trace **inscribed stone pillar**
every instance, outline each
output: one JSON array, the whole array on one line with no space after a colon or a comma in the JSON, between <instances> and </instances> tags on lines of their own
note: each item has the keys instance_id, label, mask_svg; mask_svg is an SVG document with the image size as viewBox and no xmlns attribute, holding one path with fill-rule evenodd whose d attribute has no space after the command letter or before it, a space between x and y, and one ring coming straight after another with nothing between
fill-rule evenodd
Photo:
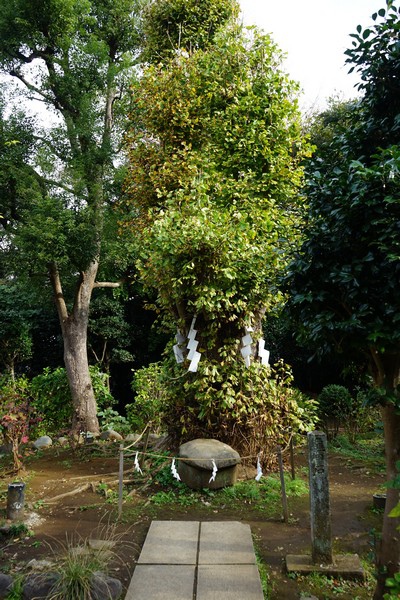
<instances>
[{"instance_id":1,"label":"inscribed stone pillar","mask_svg":"<svg viewBox=\"0 0 400 600\"><path fill-rule=\"evenodd\" d=\"M308 433L308 448L309 470L310 495L311 528L312 550L312 560L314 564L332 564L332 558L331 522L328 471L327 444L327 439L325 433L317 431Z\"/></svg>"}]
</instances>

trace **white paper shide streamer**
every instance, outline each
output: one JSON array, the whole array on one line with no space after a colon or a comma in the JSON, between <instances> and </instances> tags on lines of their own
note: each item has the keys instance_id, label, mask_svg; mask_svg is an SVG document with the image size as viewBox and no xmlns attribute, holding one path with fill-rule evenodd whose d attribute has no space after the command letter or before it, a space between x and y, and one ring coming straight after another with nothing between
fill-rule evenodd
<instances>
[{"instance_id":1,"label":"white paper shide streamer","mask_svg":"<svg viewBox=\"0 0 400 600\"><path fill-rule=\"evenodd\" d=\"M213 458L212 461L213 469L212 474L209 480L209 483L214 482L215 482L216 477L218 470L217 466Z\"/></svg>"},{"instance_id":2,"label":"white paper shide streamer","mask_svg":"<svg viewBox=\"0 0 400 600\"><path fill-rule=\"evenodd\" d=\"M250 327L245 328L246 335L241 338L242 343L241 354L247 367L250 367L252 350L251 346L253 342L252 336L250 334L254 330Z\"/></svg>"},{"instance_id":3,"label":"white paper shide streamer","mask_svg":"<svg viewBox=\"0 0 400 600\"><path fill-rule=\"evenodd\" d=\"M143 474L142 469L140 467L138 459L138 452L136 452L134 462L135 471L140 472L138 473Z\"/></svg>"},{"instance_id":4,"label":"white paper shide streamer","mask_svg":"<svg viewBox=\"0 0 400 600\"><path fill-rule=\"evenodd\" d=\"M175 459L172 460L171 468L171 472L173 476L176 480L181 481L181 478L178 472L177 471L175 463Z\"/></svg>"},{"instance_id":5,"label":"white paper shide streamer","mask_svg":"<svg viewBox=\"0 0 400 600\"><path fill-rule=\"evenodd\" d=\"M186 337L178 330L176 335L175 338L177 343L173 346L173 349L176 361L179 364L183 362L184 362L184 354L182 348L186 341Z\"/></svg>"},{"instance_id":6,"label":"white paper shide streamer","mask_svg":"<svg viewBox=\"0 0 400 600\"><path fill-rule=\"evenodd\" d=\"M259 456L258 455L257 462L257 473L255 479L257 482L260 481L260 480L263 475L263 474L260 462Z\"/></svg>"},{"instance_id":7,"label":"white paper shide streamer","mask_svg":"<svg viewBox=\"0 0 400 600\"><path fill-rule=\"evenodd\" d=\"M265 341L262 337L258 343L258 354L262 365L269 366L269 361L270 353L269 351L265 349Z\"/></svg>"}]
</instances>

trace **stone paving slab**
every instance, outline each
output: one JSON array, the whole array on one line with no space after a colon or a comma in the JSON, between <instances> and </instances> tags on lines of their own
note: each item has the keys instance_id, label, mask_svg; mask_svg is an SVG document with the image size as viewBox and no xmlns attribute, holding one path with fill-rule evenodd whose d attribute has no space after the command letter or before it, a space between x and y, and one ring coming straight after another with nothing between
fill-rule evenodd
<instances>
[{"instance_id":1,"label":"stone paving slab","mask_svg":"<svg viewBox=\"0 0 400 600\"><path fill-rule=\"evenodd\" d=\"M183 521L153 521L151 525L138 561L139 564L168 564L172 565L183 564L195 565L197 561L198 540L199 532L199 522L195 521L181 522Z\"/></svg>"},{"instance_id":2,"label":"stone paving slab","mask_svg":"<svg viewBox=\"0 0 400 600\"><path fill-rule=\"evenodd\" d=\"M199 555L198 564L217 564L256 564L250 526L239 522L225 521L227 522L201 522Z\"/></svg>"},{"instance_id":3,"label":"stone paving slab","mask_svg":"<svg viewBox=\"0 0 400 600\"><path fill-rule=\"evenodd\" d=\"M134 574L124 600L193 600L195 572L195 566L185 565L146 565L138 564L135 569Z\"/></svg>"},{"instance_id":4,"label":"stone paving slab","mask_svg":"<svg viewBox=\"0 0 400 600\"><path fill-rule=\"evenodd\" d=\"M125 600L264 600L249 525L238 522L153 521L151 525L134 572Z\"/></svg>"},{"instance_id":5,"label":"stone paving slab","mask_svg":"<svg viewBox=\"0 0 400 600\"><path fill-rule=\"evenodd\" d=\"M198 572L197 591L196 600L263 600L263 594L257 566L252 564L248 565L243 564L237 565L199 565Z\"/></svg>"}]
</instances>

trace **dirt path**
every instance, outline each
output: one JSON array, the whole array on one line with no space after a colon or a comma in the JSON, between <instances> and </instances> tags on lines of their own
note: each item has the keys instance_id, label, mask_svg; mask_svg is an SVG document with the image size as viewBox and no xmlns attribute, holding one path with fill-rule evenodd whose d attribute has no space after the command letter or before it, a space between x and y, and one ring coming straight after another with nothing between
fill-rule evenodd
<instances>
[{"instance_id":1,"label":"dirt path","mask_svg":"<svg viewBox=\"0 0 400 600\"><path fill-rule=\"evenodd\" d=\"M27 515L35 537L2 546L0 560L5 565L18 566L33 558L39 559L51 555L50 546L56 554L68 541L75 544L88 538L101 538L114 527L115 504L107 503L106 498L98 493L99 484L115 479L118 468L117 450L114 457L74 457L68 450L57 454L53 450L30 463L26 486ZM310 552L310 537L308 497L291 499L289 506L290 516L288 525L278 519L266 519L250 505L240 505L234 510L211 510L206 507L186 507L178 510L154 506L135 510L135 501L124 506L122 522L117 525L113 534L117 538L116 553L120 558L113 563L113 573L127 586L136 560L139 554L152 518L163 519L206 520L242 520L250 524L259 556L268 565L273 585L272 600L300 599L299 582L286 576L283 567L286 554ZM372 473L363 466L331 454L329 461L329 472L332 514L332 532L334 540L334 551L342 553L356 553L365 557L371 549L371 527L380 527L380 516L371 511L372 495L384 481L383 475ZM80 494L67 497L54 504L42 505L43 501L75 489L88 481L94 485ZM333 592L328 598L354 599L354 595L341 594ZM297 464L301 465L305 461L303 452L297 456Z\"/></svg>"}]
</instances>

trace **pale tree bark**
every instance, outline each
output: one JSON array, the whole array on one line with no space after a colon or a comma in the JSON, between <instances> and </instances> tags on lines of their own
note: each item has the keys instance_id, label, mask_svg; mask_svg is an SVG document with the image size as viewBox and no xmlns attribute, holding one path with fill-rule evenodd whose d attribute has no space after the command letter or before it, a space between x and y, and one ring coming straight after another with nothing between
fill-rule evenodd
<instances>
[{"instance_id":1,"label":"pale tree bark","mask_svg":"<svg viewBox=\"0 0 400 600\"><path fill-rule=\"evenodd\" d=\"M389 513L398 504L400 497L400 490L388 486L381 538L377 547L377 584L374 594L374 600L382 600L387 589L385 591L385 582L388 577L392 577L400 571L400 518L389 517ZM390 484L399 473L396 464L400 459L400 410L394 403L389 401L383 406L381 410L384 427L386 471L387 480ZM384 387L390 394L396 394L396 388L400 382L400 354L381 355L372 350L375 368L375 384L380 387Z\"/></svg>"},{"instance_id":2,"label":"pale tree bark","mask_svg":"<svg viewBox=\"0 0 400 600\"><path fill-rule=\"evenodd\" d=\"M97 405L90 376L87 349L87 332L90 302L98 269L98 261L92 261L84 273L81 273L72 310L69 315L64 298L58 268L53 264L49 267L50 277L53 288L55 301L62 331L64 346L64 361L72 398L73 414L71 427L72 433L76 434L89 431L95 435L99 434L99 425L97 415Z\"/></svg>"}]
</instances>

